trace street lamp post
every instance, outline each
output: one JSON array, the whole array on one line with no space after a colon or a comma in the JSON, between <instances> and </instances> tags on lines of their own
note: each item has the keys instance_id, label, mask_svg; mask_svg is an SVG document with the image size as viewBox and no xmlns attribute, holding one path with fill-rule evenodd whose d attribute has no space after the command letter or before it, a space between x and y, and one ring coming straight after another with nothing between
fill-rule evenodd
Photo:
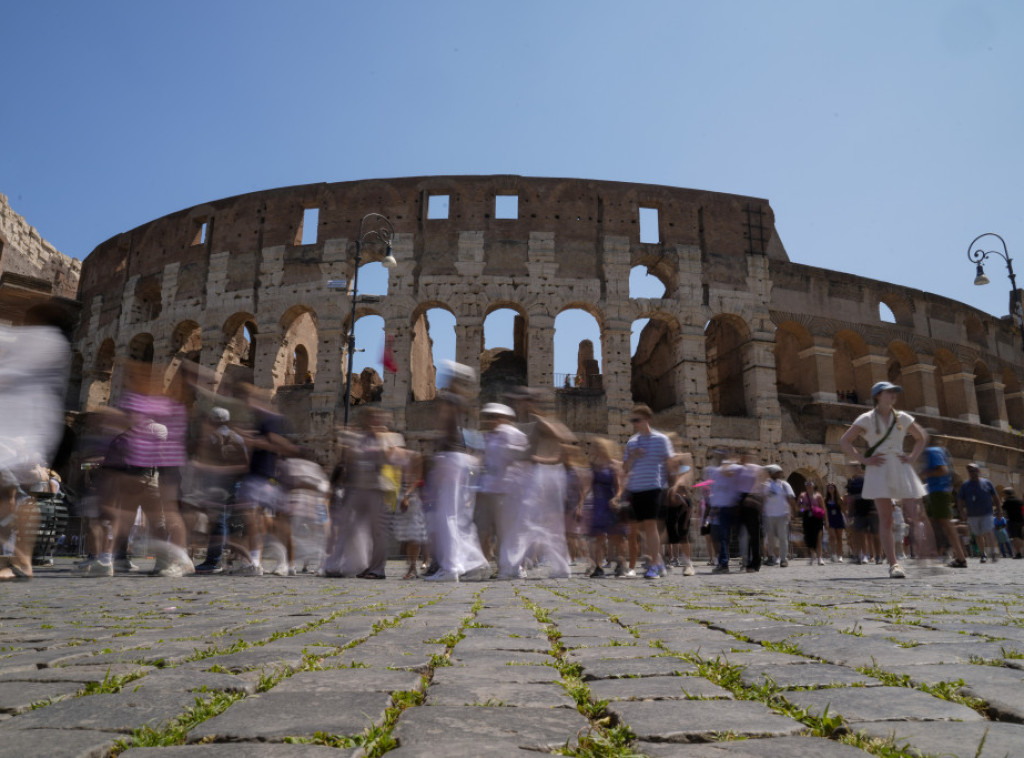
<instances>
[{"instance_id":1,"label":"street lamp post","mask_svg":"<svg viewBox=\"0 0 1024 758\"><path fill-rule=\"evenodd\" d=\"M392 253L392 242L394 235L394 227L387 217L378 213L368 213L361 219L358 234L355 241L355 251L351 293L351 310L347 341L348 348L346 386L344 404L344 423L347 428L349 422L356 339L354 331L358 304L358 277L361 260L361 251L363 243L369 241L382 242L386 248L386 253L382 263L385 268L392 269L397 265ZM331 288L345 287L343 282L333 281L327 284ZM371 228L363 230L369 224Z\"/></svg>"},{"instance_id":2,"label":"street lamp post","mask_svg":"<svg viewBox=\"0 0 1024 758\"><path fill-rule=\"evenodd\" d=\"M970 244L968 250L968 259L977 265L975 285L984 285L990 282L983 268L984 261L991 255L996 255L1005 260L1012 289L1010 303L1011 316L1015 311L1021 323L1021 336L1024 341L1024 312L1017 287L1011 259L1008 254L1005 241L1000 235L993 233L985 233L975 238ZM997 238L1002 247L1002 253L998 249L986 251L980 246L975 247L979 240L989 236Z\"/></svg>"}]
</instances>

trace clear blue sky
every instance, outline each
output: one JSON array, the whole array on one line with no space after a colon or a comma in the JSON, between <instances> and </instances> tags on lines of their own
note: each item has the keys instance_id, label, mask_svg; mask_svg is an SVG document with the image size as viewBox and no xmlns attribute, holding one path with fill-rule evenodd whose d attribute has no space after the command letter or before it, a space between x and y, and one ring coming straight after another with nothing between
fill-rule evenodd
<instances>
[{"instance_id":1,"label":"clear blue sky","mask_svg":"<svg viewBox=\"0 0 1024 758\"><path fill-rule=\"evenodd\" d=\"M53 245L79 258L110 236L181 208L244 192L310 182L431 174L505 173L646 182L768 197L781 235L791 260L893 281L961 300L996 315L1006 313L1009 285L1001 261L988 264L992 285L976 289L965 251L973 236L993 230L1004 236L1024 282L1024 206L1019 186L1024 174L1024 4L1016 0L701 1L335 2L238 0L154 2L33 2L5 2L0 167L0 191Z\"/></svg>"}]
</instances>

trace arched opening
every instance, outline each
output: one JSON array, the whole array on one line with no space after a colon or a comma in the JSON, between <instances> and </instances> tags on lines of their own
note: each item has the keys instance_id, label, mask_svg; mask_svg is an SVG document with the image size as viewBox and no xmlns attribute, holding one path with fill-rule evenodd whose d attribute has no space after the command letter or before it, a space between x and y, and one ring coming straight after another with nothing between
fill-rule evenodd
<instances>
[{"instance_id":1,"label":"arched opening","mask_svg":"<svg viewBox=\"0 0 1024 758\"><path fill-rule=\"evenodd\" d=\"M976 361L974 368L974 388L980 423L986 425L999 426L1000 417L998 402L991 372L987 365L981 361Z\"/></svg>"},{"instance_id":2,"label":"arched opening","mask_svg":"<svg viewBox=\"0 0 1024 758\"><path fill-rule=\"evenodd\" d=\"M295 306L287 311L281 319L282 336L281 344L275 359L273 374L275 387L313 384L316 377L319 339L318 326L315 314L306 306Z\"/></svg>"},{"instance_id":3,"label":"arched opening","mask_svg":"<svg viewBox=\"0 0 1024 758\"><path fill-rule=\"evenodd\" d=\"M854 332L847 330L841 330L833 337L833 366L837 391L841 397L847 398L852 403L870 404L870 389L873 383L871 369L864 359L868 356L868 348L862 337Z\"/></svg>"},{"instance_id":4,"label":"arched opening","mask_svg":"<svg viewBox=\"0 0 1024 758\"><path fill-rule=\"evenodd\" d=\"M879 321L886 323L897 323L896 317L891 308L884 302L879 302Z\"/></svg>"},{"instance_id":5,"label":"arched opening","mask_svg":"<svg viewBox=\"0 0 1024 758\"><path fill-rule=\"evenodd\" d=\"M650 318L638 319L633 322L631 334L631 390L633 402L647 404L655 412L671 407L677 403L673 373L677 366L676 347L679 338L678 325L666 317L655 315Z\"/></svg>"},{"instance_id":6,"label":"arched opening","mask_svg":"<svg viewBox=\"0 0 1024 758\"><path fill-rule=\"evenodd\" d=\"M631 268L629 278L629 298L664 298L667 291L666 283L651 272L647 266L638 265Z\"/></svg>"},{"instance_id":7,"label":"arched opening","mask_svg":"<svg viewBox=\"0 0 1024 758\"><path fill-rule=\"evenodd\" d=\"M776 371L776 385L778 394L785 395L810 396L819 390L816 363L811 355L801 356L803 352L813 347L813 339L809 331L803 325L790 321L781 323L776 330L774 352Z\"/></svg>"},{"instance_id":8,"label":"arched opening","mask_svg":"<svg viewBox=\"0 0 1024 758\"><path fill-rule=\"evenodd\" d=\"M511 308L501 307L489 312L483 322L484 349L480 356L480 372L481 402L502 402L506 393L514 387L526 385L528 381L528 372L526 359L527 349L527 323L523 314Z\"/></svg>"},{"instance_id":9,"label":"arched opening","mask_svg":"<svg viewBox=\"0 0 1024 758\"><path fill-rule=\"evenodd\" d=\"M1004 394L1008 423L1015 430L1024 430L1024 396L1019 378L1010 366L1005 366L1002 373L1002 381L1004 385Z\"/></svg>"},{"instance_id":10,"label":"arched opening","mask_svg":"<svg viewBox=\"0 0 1024 758\"><path fill-rule=\"evenodd\" d=\"M201 357L202 343L202 334L201 327L195 322L190 320L179 323L172 333L172 348L173 352L172 359L185 360L198 363Z\"/></svg>"},{"instance_id":11,"label":"arched opening","mask_svg":"<svg viewBox=\"0 0 1024 758\"><path fill-rule=\"evenodd\" d=\"M142 363L152 363L154 359L154 340L152 335L147 333L142 333L133 337L129 344L128 356L130 360Z\"/></svg>"},{"instance_id":12,"label":"arched opening","mask_svg":"<svg viewBox=\"0 0 1024 758\"><path fill-rule=\"evenodd\" d=\"M570 308L559 313L554 322L554 386L569 390L573 388L601 391L603 387L601 368L601 337L600 326L596 318L588 312L579 308Z\"/></svg>"},{"instance_id":13,"label":"arched opening","mask_svg":"<svg viewBox=\"0 0 1024 758\"><path fill-rule=\"evenodd\" d=\"M411 382L410 389L413 401L434 400L438 386L445 379L437 368L443 360L455 361L456 351L456 316L450 311L440 307L421 306L419 314L414 317L410 357Z\"/></svg>"},{"instance_id":14,"label":"arched opening","mask_svg":"<svg viewBox=\"0 0 1024 758\"><path fill-rule=\"evenodd\" d=\"M238 382L253 382L256 354L255 339L258 332L256 322L252 315L244 313L236 313L225 322L223 329L224 347L219 361L217 374L220 378L220 385L229 387Z\"/></svg>"},{"instance_id":15,"label":"arched opening","mask_svg":"<svg viewBox=\"0 0 1024 758\"><path fill-rule=\"evenodd\" d=\"M914 323L912 302L903 295L888 291L879 297L879 320L886 323L892 323L912 327Z\"/></svg>"},{"instance_id":16,"label":"arched opening","mask_svg":"<svg viewBox=\"0 0 1024 758\"><path fill-rule=\"evenodd\" d=\"M385 342L384 318L374 314L367 314L357 318L354 331L355 341L351 396L352 406L373 402L379 402L383 395L383 354ZM348 364L347 345L342 354L342 374L347 376Z\"/></svg>"},{"instance_id":17,"label":"arched opening","mask_svg":"<svg viewBox=\"0 0 1024 758\"><path fill-rule=\"evenodd\" d=\"M745 353L750 333L742 319L733 315L717 315L709 321L705 328L706 359L708 374L708 389L714 413L723 416L748 416L745 376Z\"/></svg>"}]
</instances>

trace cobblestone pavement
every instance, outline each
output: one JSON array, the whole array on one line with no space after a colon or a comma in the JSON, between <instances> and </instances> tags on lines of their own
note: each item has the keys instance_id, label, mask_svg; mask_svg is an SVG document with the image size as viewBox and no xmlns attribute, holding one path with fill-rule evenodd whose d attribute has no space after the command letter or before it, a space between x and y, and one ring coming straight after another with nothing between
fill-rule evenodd
<instances>
[{"instance_id":1,"label":"cobblestone pavement","mask_svg":"<svg viewBox=\"0 0 1024 758\"><path fill-rule=\"evenodd\" d=\"M1024 560L981 565L974 559L965 571L909 565L907 580L889 580L882 566L766 567L757 574L712 575L706 565L692 578L675 572L663 579L586 579L445 583L421 581L217 576L168 579L133 574L91 581L69 575L70 560L37 572L34 581L0 585L0 755L22 758L38 756L215 757L425 756L450 758L548 753L588 756L778 757L879 755L1024 756ZM388 566L394 578L403 572L398 563Z\"/></svg>"}]
</instances>

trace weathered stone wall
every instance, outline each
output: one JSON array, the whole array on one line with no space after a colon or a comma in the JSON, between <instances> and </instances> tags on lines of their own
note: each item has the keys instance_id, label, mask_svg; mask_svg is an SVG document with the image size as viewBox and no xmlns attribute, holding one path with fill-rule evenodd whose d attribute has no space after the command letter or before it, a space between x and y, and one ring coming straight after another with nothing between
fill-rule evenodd
<instances>
[{"instance_id":1,"label":"weathered stone wall","mask_svg":"<svg viewBox=\"0 0 1024 758\"><path fill-rule=\"evenodd\" d=\"M860 412L872 382L897 378L906 388L902 402L959 454L990 461L1002 480L1017 482L1024 419L1020 351L1011 324L952 301L898 285L791 263L776 232L772 208L764 199L649 185L511 176L456 176L394 179L289 187L214 201L149 222L101 244L84 262L79 293L84 310L78 344L87 363L131 354L132 346L147 345L158 363L183 359L182 325L188 325L193 355L218 378L241 369L307 416L298 427L327 457L341 413L350 293L326 289L327 279L352 279L356 238L365 213L384 213L394 225L395 269L390 272L387 296L359 301L356 316L379 315L393 340L398 373L384 373L380 402L413 444L428 445L435 419L426 311L439 307L455 315L456 360L486 371L481 395L491 399L487 376L504 377L523 364L530 385L553 387L554 323L560 312L576 307L593 315L601 331L601 375L571 389L557 389L556 410L584 437L599 433L625 438L630 407L639 400L656 407L659 426L679 432L701 465L709 445L745 446L808 476L843 479L837 434ZM507 307L518 314L514 349L505 355L483 349L483 323L489 312ZM629 272L642 265L667 287L661 298L630 298ZM96 365L93 375L99 389L84 383L81 396L91 403L117 392L117 375ZM319 209L316 242L301 245L304 210ZM311 368L313 384L293 391L298 348ZM641 318L652 319L635 358L630 353L630 329ZM657 227L640 241L641 208L657 211ZM497 218L499 198L513 194L519 204L513 218ZM362 248L362 263L382 260L384 249L368 240ZM439 197L447 197L447 217L434 219L427 208ZM879 302L891 308L897 323L880 320Z\"/></svg>"},{"instance_id":2,"label":"weathered stone wall","mask_svg":"<svg viewBox=\"0 0 1024 758\"><path fill-rule=\"evenodd\" d=\"M76 297L82 262L62 254L41 236L38 231L10 207L7 197L0 193L0 274L10 273L46 281L51 285L50 295L72 299Z\"/></svg>"}]
</instances>

